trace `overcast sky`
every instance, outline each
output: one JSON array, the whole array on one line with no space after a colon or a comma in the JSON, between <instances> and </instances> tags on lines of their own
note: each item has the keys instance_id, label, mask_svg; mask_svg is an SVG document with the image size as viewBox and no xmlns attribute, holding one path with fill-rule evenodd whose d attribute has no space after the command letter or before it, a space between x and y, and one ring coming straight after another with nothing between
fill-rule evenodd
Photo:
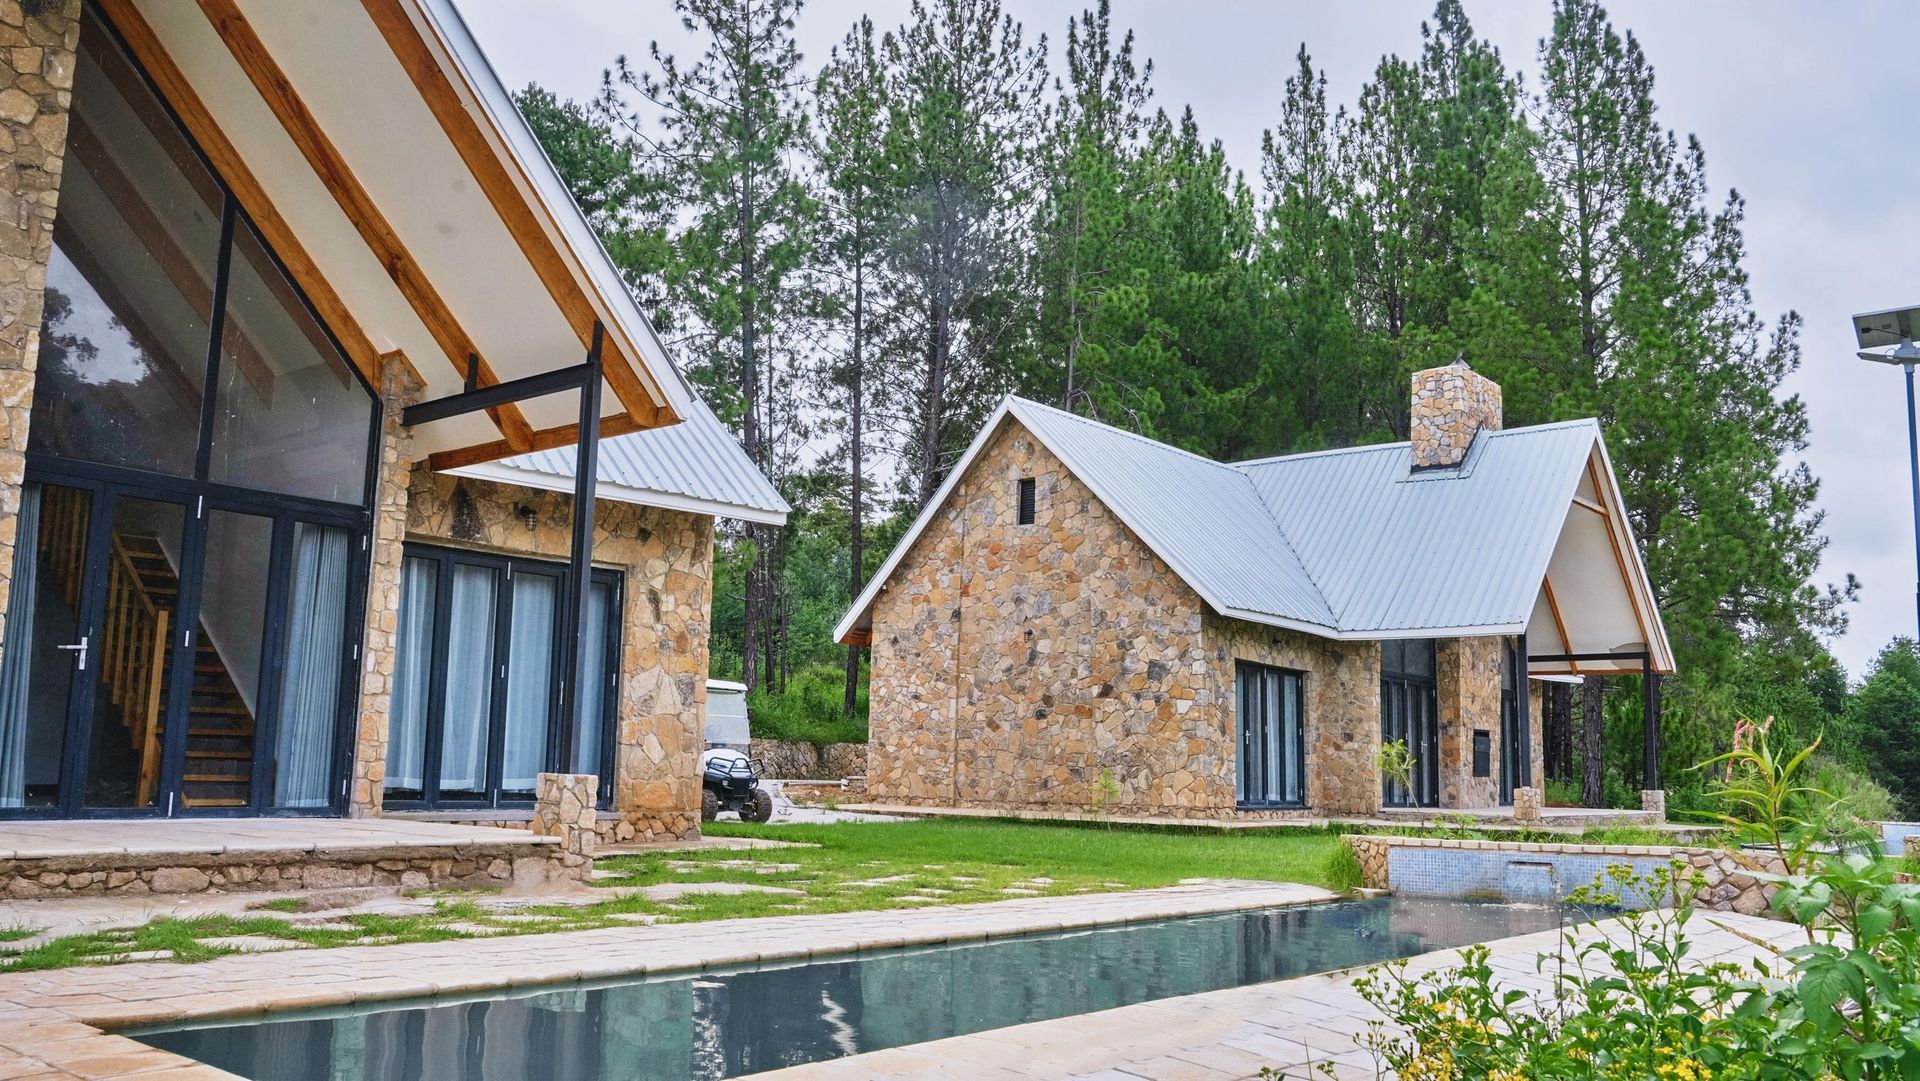
<instances>
[{"instance_id":1,"label":"overcast sky","mask_svg":"<svg viewBox=\"0 0 1920 1081\"><path fill-rule=\"evenodd\" d=\"M1854 360L1849 313L1920 303L1920 260L1898 256L1899 238L1920 235L1920 149L1907 140L1915 100L1913 64L1904 58L1920 35L1920 7L1891 1L1832 5L1778 0L1618 0L1609 7L1615 23L1636 33L1656 70L1661 122L1703 140L1715 188L1736 188L1748 199L1748 266L1758 310L1768 320L1791 308L1805 317L1803 369L1787 386L1809 403L1813 438L1806 458L1822 480L1828 549L1822 581L1853 572L1865 583L1849 634L1831 644L1854 677L1892 635L1915 633L1913 522L1905 459L1904 403L1898 370ZM1139 50L1154 60L1157 100L1171 112L1190 102L1207 137L1222 139L1235 163L1257 181L1260 132L1274 121L1295 50L1304 41L1329 77L1331 98L1349 105L1383 53L1416 54L1427 1L1114 0L1114 22L1135 29ZM616 53L643 60L652 39L688 57L696 50L662 0L455 0L502 78L515 89L533 80L569 98L591 96ZM1466 0L1474 24L1533 85L1536 44L1551 22L1547 0ZM907 0L813 0L799 19L798 38L811 68L865 11L882 31L900 24ZM1057 45L1080 0L1005 0L1008 12Z\"/></svg>"}]
</instances>

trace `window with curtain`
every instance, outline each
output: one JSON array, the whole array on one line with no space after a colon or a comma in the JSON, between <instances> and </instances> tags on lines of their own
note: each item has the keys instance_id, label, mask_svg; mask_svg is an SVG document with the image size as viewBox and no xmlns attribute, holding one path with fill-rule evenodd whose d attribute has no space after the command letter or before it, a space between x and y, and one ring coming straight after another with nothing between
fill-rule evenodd
<instances>
[{"instance_id":1,"label":"window with curtain","mask_svg":"<svg viewBox=\"0 0 1920 1081\"><path fill-rule=\"evenodd\" d=\"M340 728L340 713L349 593L350 531L337 527L296 521L293 536L293 552L278 725L276 735L275 806L286 808L315 808L328 806L334 794L329 791Z\"/></svg>"},{"instance_id":2,"label":"window with curtain","mask_svg":"<svg viewBox=\"0 0 1920 1081\"><path fill-rule=\"evenodd\" d=\"M618 575L595 571L588 593L587 661L600 676L582 690L586 715L595 718L570 752L562 754L555 743L565 665L567 569L563 564L420 545L410 546L403 567L385 788L389 804L494 805L531 802L537 774L561 761L602 776L602 793L610 789L602 764L611 745L618 650Z\"/></svg>"},{"instance_id":3,"label":"window with curtain","mask_svg":"<svg viewBox=\"0 0 1920 1081\"><path fill-rule=\"evenodd\" d=\"M1236 712L1239 730L1238 777L1238 804L1247 807L1296 807L1305 805L1303 706L1304 675L1300 672L1245 661L1236 664Z\"/></svg>"}]
</instances>

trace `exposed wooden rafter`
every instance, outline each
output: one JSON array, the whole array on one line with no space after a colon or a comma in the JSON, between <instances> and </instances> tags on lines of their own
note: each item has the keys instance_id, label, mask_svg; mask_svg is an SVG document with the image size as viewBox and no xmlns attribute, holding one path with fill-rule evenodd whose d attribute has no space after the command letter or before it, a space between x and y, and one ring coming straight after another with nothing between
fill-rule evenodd
<instances>
[{"instance_id":1,"label":"exposed wooden rafter","mask_svg":"<svg viewBox=\"0 0 1920 1081\"><path fill-rule=\"evenodd\" d=\"M594 325L601 320L536 208L523 193L533 186L522 174L516 184L516 171L496 150L400 0L362 0L363 6L406 73L584 347L591 344ZM624 354L613 341L604 345L603 360L606 381L639 429L656 427L677 421L662 389L646 368Z\"/></svg>"},{"instance_id":2,"label":"exposed wooden rafter","mask_svg":"<svg viewBox=\"0 0 1920 1081\"><path fill-rule=\"evenodd\" d=\"M1636 585L1637 579L1633 569L1635 565L1624 545L1631 542L1621 535L1621 524L1612 514L1603 515L1603 523L1617 570L1633 611L1636 625L1648 650L1653 650L1657 637L1655 632L1657 616L1650 620ZM1595 495L1603 498L1607 489L1602 482L1601 470L1596 467L1595 457L1590 455L1585 468Z\"/></svg>"},{"instance_id":3,"label":"exposed wooden rafter","mask_svg":"<svg viewBox=\"0 0 1920 1081\"><path fill-rule=\"evenodd\" d=\"M1549 611L1562 645L1562 651L1569 654L1575 651L1568 632L1566 624L1556 598L1550 579L1543 579L1542 590L1548 605ZM1570 670L1573 674L1581 674L1577 663L1567 662Z\"/></svg>"},{"instance_id":4,"label":"exposed wooden rafter","mask_svg":"<svg viewBox=\"0 0 1920 1081\"><path fill-rule=\"evenodd\" d=\"M457 370L465 378L470 358L479 358L479 351L449 309L266 48L256 32L232 0L196 0L216 32L299 150ZM517 405L507 404L488 411L508 444L518 450L531 449L534 432ZM487 387L500 380L483 358L478 359L476 384Z\"/></svg>"},{"instance_id":5,"label":"exposed wooden rafter","mask_svg":"<svg viewBox=\"0 0 1920 1081\"><path fill-rule=\"evenodd\" d=\"M443 471L496 460L523 452L509 446L503 440L431 453L428 458L429 469ZM576 423L534 431L532 450L545 450L576 444L580 428ZM648 427L623 414L601 418L600 437L604 439L644 430Z\"/></svg>"},{"instance_id":6,"label":"exposed wooden rafter","mask_svg":"<svg viewBox=\"0 0 1920 1081\"><path fill-rule=\"evenodd\" d=\"M1608 510L1602 505L1577 494L1572 497L1572 502L1576 505L1592 512L1604 518L1608 517Z\"/></svg>"},{"instance_id":7,"label":"exposed wooden rafter","mask_svg":"<svg viewBox=\"0 0 1920 1081\"><path fill-rule=\"evenodd\" d=\"M357 370L374 386L379 386L379 355L364 331L318 268L232 143L228 140L188 80L172 60L132 0L99 0L101 8L185 127L283 263L287 271L331 329Z\"/></svg>"}]
</instances>

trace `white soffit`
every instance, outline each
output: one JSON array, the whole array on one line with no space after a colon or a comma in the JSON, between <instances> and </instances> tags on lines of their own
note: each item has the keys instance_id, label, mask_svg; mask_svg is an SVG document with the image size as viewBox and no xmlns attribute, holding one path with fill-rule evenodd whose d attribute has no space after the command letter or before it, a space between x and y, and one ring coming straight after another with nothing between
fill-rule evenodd
<instances>
[{"instance_id":1,"label":"white soffit","mask_svg":"<svg viewBox=\"0 0 1920 1081\"><path fill-rule=\"evenodd\" d=\"M421 271L500 378L509 379L579 363L586 356L579 340L373 23L357 2L287 3L276 0L237 0L255 32ZM461 391L461 376L195 3L184 0L133 0L165 48L378 351L402 350L428 383L426 399ZM494 441L500 434L483 413L422 425L415 440L427 452ZM536 430L576 422L577 395L567 392L521 402L522 411ZM624 411L610 387L602 387L602 416Z\"/></svg>"}]
</instances>

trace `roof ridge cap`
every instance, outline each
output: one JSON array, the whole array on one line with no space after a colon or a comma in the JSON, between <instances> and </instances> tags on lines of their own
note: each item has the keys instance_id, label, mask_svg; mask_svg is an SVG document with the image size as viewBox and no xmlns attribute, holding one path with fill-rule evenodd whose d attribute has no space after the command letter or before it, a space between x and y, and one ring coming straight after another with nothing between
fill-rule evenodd
<instances>
[{"instance_id":1,"label":"roof ridge cap","mask_svg":"<svg viewBox=\"0 0 1920 1081\"><path fill-rule=\"evenodd\" d=\"M1118 435L1193 459L1215 467L1237 471L1234 463L1223 462L1169 443L1101 421L1079 415L1063 409L1016 395L1009 394L1007 399L1018 406L1035 408L1089 426L1098 427Z\"/></svg>"},{"instance_id":2,"label":"roof ridge cap","mask_svg":"<svg viewBox=\"0 0 1920 1081\"><path fill-rule=\"evenodd\" d=\"M1246 468L1280 462L1343 454L1380 451L1384 449L1409 446L1411 441L1401 440L1388 443L1364 444L1274 455L1225 463L1232 468L1242 470ZM1483 430L1491 438L1591 425L1598 427L1598 418L1587 417L1503 429Z\"/></svg>"}]
</instances>

